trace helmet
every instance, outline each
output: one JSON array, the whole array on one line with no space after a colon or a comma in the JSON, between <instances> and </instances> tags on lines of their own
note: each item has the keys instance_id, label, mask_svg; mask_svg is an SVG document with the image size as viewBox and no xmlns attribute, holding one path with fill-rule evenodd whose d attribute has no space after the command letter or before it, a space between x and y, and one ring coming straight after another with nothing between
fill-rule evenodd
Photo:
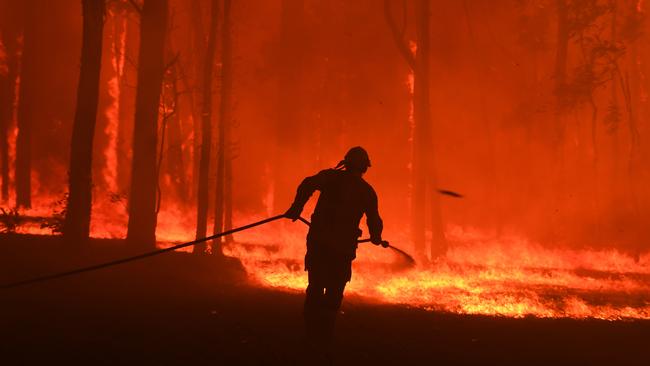
<instances>
[{"instance_id":1,"label":"helmet","mask_svg":"<svg viewBox=\"0 0 650 366\"><path fill-rule=\"evenodd\" d=\"M359 146L350 149L346 154L343 161L341 163L349 169L358 170L365 172L371 165L370 159L368 154L365 149Z\"/></svg>"}]
</instances>

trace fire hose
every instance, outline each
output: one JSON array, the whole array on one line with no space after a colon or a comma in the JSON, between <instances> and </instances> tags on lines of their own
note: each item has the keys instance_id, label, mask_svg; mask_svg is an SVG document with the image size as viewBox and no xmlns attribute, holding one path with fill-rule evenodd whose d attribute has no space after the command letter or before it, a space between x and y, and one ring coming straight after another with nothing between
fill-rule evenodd
<instances>
[{"instance_id":1,"label":"fire hose","mask_svg":"<svg viewBox=\"0 0 650 366\"><path fill-rule=\"evenodd\" d=\"M6 284L0 285L0 289L6 289L18 287L36 283L43 282L97 270L151 257L157 255L192 246L204 242L246 230L284 218L286 215L278 215L246 225L202 238L168 247L125 258L119 259L90 266L43 276L28 279ZM411 256L399 249L392 246L386 241L384 246L390 248L404 256L410 264L416 263ZM310 226L310 223L300 216L301 221ZM358 241L359 243L368 242L371 239L363 239Z\"/></svg>"}]
</instances>

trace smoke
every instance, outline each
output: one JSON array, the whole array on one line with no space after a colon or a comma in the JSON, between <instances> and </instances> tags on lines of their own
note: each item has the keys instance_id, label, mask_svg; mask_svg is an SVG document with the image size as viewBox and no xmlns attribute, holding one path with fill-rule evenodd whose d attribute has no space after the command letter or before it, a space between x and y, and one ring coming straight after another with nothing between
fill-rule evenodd
<instances>
[{"instance_id":1,"label":"smoke","mask_svg":"<svg viewBox=\"0 0 650 366\"><path fill-rule=\"evenodd\" d=\"M447 233L455 227L480 231L494 238L515 234L546 245L576 248L616 248L636 255L648 250L650 230L645 219L650 212L650 174L645 137L649 131L647 96L648 53L645 32L636 38L618 38L615 43L625 46L616 61L627 85L617 78L607 79L588 93L597 108L584 101L558 110L554 74L556 60L557 12L552 6L529 7L504 1L462 3L437 1L432 6L431 76L432 152L438 186L464 194L464 200L442 197L441 210ZM283 8L283 2L242 1L233 6L233 99L231 123L235 214L241 218L284 211L290 204L295 188L302 178L335 165L350 146L362 145L369 151L373 164L366 177L378 193L387 237L409 237L412 157L410 71L392 42L380 3L369 1L305 1ZM80 45L79 3L71 0L52 6L39 2L38 20L39 53L38 129L35 133L34 168L41 184L34 195L57 198L65 192L69 143ZM185 2L172 1L174 25L168 42L184 68L179 112L184 172L167 172L162 183L162 209L159 230L160 239L173 230L172 238L191 237L195 206L195 150L200 134L195 125L199 106L200 57L195 56L195 28L207 25L207 11L200 20L192 16ZM105 44L117 44L125 54L114 60L113 51L104 53L104 80L116 59L126 79L119 93L103 91L101 105L120 108L99 121L98 131L109 131L108 136L98 136L96 155L110 158L95 160L94 171L111 183L96 183L94 194L113 197L119 207L125 207L128 178L135 58L138 40L136 15L127 15L124 40L107 31ZM584 56L575 38L571 38L567 63L568 80L580 79ZM94 211L93 232L118 233L123 217L110 223L110 216ZM631 23L636 8L620 5L619 30L632 25L646 31L647 22ZM414 40L414 14L407 8L405 39ZM600 29L609 29L611 18L605 15L592 20ZM186 176L186 194L180 194L174 174ZM106 124L118 118L120 131ZM174 222L175 229L165 229L163 222ZM399 247L411 250L409 239Z\"/></svg>"}]
</instances>

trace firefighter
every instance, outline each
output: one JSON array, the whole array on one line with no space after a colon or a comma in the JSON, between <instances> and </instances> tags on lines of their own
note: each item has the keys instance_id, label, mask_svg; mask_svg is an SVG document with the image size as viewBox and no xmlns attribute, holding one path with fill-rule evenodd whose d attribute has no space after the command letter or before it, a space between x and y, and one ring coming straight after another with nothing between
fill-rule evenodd
<instances>
[{"instance_id":1,"label":"firefighter","mask_svg":"<svg viewBox=\"0 0 650 366\"><path fill-rule=\"evenodd\" d=\"M294 202L284 215L294 221L299 218L305 204L316 190L321 192L311 220L311 224L307 237L307 252L305 258L305 269L308 273L308 283L304 305L304 316L307 342L315 351L330 354L335 318L341 304L346 283L351 280L351 265L356 256L357 241L362 232L358 227L361 219L365 213L372 244L385 245L382 239L382 220L379 215L377 197L373 188L361 177L371 165L368 153L361 147L353 147L347 153L342 161L333 169L326 169L313 176L305 178L298 188Z\"/></svg>"}]
</instances>

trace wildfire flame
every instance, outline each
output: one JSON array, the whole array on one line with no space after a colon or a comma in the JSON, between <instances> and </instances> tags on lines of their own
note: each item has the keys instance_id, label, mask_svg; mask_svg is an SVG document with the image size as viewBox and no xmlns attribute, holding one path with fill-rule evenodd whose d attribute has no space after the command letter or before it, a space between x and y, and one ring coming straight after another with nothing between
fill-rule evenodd
<instances>
[{"instance_id":1,"label":"wildfire flame","mask_svg":"<svg viewBox=\"0 0 650 366\"><path fill-rule=\"evenodd\" d=\"M609 251L549 249L515 236L498 240L487 238L478 231L467 231L455 226L447 232L450 242L454 244L445 257L430 265L401 270L394 263L396 259L390 252L365 244L360 247L352 279L347 289L348 293L373 301L408 305L430 310L467 314L478 314L517 317L531 316L544 317L594 318L610 320L650 318L650 255L642 256L638 261L615 250ZM262 228L255 233L244 233L236 237L240 241L260 244L253 248L234 244L225 249L227 254L239 258L253 278L261 285L291 291L302 291L307 285L302 263L305 229L285 226L281 228L273 227ZM268 245L270 238L275 238L276 245Z\"/></svg>"},{"instance_id":2,"label":"wildfire flame","mask_svg":"<svg viewBox=\"0 0 650 366\"><path fill-rule=\"evenodd\" d=\"M111 64L113 75L108 82L108 89L111 103L105 112L108 122L105 127L104 132L108 138L108 143L104 151L106 163L102 173L109 191L114 192L118 191L117 184L118 165L117 160L117 147L118 131L120 115L120 84L124 73L126 38L126 20L124 17L118 18L114 15L110 18L115 19L111 24L113 28L121 27L124 31L120 32L118 37L114 36L111 39ZM114 24L119 21L121 24ZM113 34L118 33L113 30Z\"/></svg>"},{"instance_id":3,"label":"wildfire flame","mask_svg":"<svg viewBox=\"0 0 650 366\"><path fill-rule=\"evenodd\" d=\"M353 277L346 290L348 294L366 301L399 304L435 311L515 317L531 316L545 318L593 318L609 320L632 319L650 319L650 254L641 255L638 260L616 250L573 250L562 248L548 248L514 235L497 239L489 237L478 230L468 230L457 226L448 228L447 236L451 245L446 256L430 264L409 268L400 265L400 259L389 251L369 244L361 244L354 265ZM306 229L303 225L286 221L274 223L234 235L236 240L224 247L224 253L241 261L254 284L283 291L298 292L304 290L307 280L303 267ZM183 206L166 205L159 215L157 235L160 244L192 240L194 217ZM115 203L97 203L94 211L92 236L109 238L124 237L127 218L126 211L115 211ZM34 199L35 208L21 212L27 217L44 217L52 213L52 206L45 203L47 199ZM17 232L47 234L48 230L27 221ZM408 233L386 233L398 245L408 249ZM235 226L243 225L261 218L237 214ZM101 207L110 211L99 214Z\"/></svg>"}]
</instances>

